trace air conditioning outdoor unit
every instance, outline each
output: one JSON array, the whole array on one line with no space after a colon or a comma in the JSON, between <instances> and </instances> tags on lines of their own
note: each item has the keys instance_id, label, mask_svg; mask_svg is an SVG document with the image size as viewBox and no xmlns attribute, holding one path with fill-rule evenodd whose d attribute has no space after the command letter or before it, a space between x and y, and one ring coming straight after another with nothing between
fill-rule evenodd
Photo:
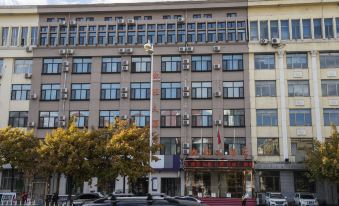
<instances>
[{"instance_id":1,"label":"air conditioning outdoor unit","mask_svg":"<svg viewBox=\"0 0 339 206\"><path fill-rule=\"evenodd\" d=\"M216 52L220 52L221 48L220 46L213 46L213 51Z\"/></svg>"},{"instance_id":2,"label":"air conditioning outdoor unit","mask_svg":"<svg viewBox=\"0 0 339 206\"><path fill-rule=\"evenodd\" d=\"M69 72L69 68L70 67L67 66L63 67L63 72Z\"/></svg>"},{"instance_id":3,"label":"air conditioning outdoor unit","mask_svg":"<svg viewBox=\"0 0 339 206\"><path fill-rule=\"evenodd\" d=\"M36 93L32 93L31 95L30 93L30 99L32 100L36 100L37 98L37 94Z\"/></svg>"},{"instance_id":4,"label":"air conditioning outdoor unit","mask_svg":"<svg viewBox=\"0 0 339 206\"><path fill-rule=\"evenodd\" d=\"M188 64L186 64L182 66L183 68L183 70L189 70L190 69L190 65Z\"/></svg>"},{"instance_id":5,"label":"air conditioning outdoor unit","mask_svg":"<svg viewBox=\"0 0 339 206\"><path fill-rule=\"evenodd\" d=\"M192 47L186 47L186 51L189 52L193 52L194 50L194 48Z\"/></svg>"},{"instance_id":6,"label":"air conditioning outdoor unit","mask_svg":"<svg viewBox=\"0 0 339 206\"><path fill-rule=\"evenodd\" d=\"M124 19L118 19L117 22L119 24L124 24L125 23Z\"/></svg>"},{"instance_id":7,"label":"air conditioning outdoor unit","mask_svg":"<svg viewBox=\"0 0 339 206\"><path fill-rule=\"evenodd\" d=\"M222 120L215 120L214 123L215 125L220 126L222 125Z\"/></svg>"},{"instance_id":8,"label":"air conditioning outdoor unit","mask_svg":"<svg viewBox=\"0 0 339 206\"><path fill-rule=\"evenodd\" d=\"M74 49L67 49L67 54L69 55L73 55L74 53Z\"/></svg>"},{"instance_id":9,"label":"air conditioning outdoor unit","mask_svg":"<svg viewBox=\"0 0 339 206\"><path fill-rule=\"evenodd\" d=\"M66 122L64 121L59 121L58 124L59 127L66 127Z\"/></svg>"},{"instance_id":10,"label":"air conditioning outdoor unit","mask_svg":"<svg viewBox=\"0 0 339 206\"><path fill-rule=\"evenodd\" d=\"M185 64L189 64L190 63L190 59L183 59L182 63Z\"/></svg>"},{"instance_id":11,"label":"air conditioning outdoor unit","mask_svg":"<svg viewBox=\"0 0 339 206\"><path fill-rule=\"evenodd\" d=\"M184 143L183 146L184 149L189 149L190 148L190 144L188 143Z\"/></svg>"},{"instance_id":12,"label":"air conditioning outdoor unit","mask_svg":"<svg viewBox=\"0 0 339 206\"><path fill-rule=\"evenodd\" d=\"M121 90L122 93L124 93L128 92L128 88L126 87L122 87Z\"/></svg>"},{"instance_id":13,"label":"air conditioning outdoor unit","mask_svg":"<svg viewBox=\"0 0 339 206\"><path fill-rule=\"evenodd\" d=\"M25 73L25 78L27 79L31 79L32 77L32 73Z\"/></svg>"},{"instance_id":14,"label":"air conditioning outdoor unit","mask_svg":"<svg viewBox=\"0 0 339 206\"><path fill-rule=\"evenodd\" d=\"M186 47L179 47L179 52L185 52L186 51Z\"/></svg>"},{"instance_id":15,"label":"air conditioning outdoor unit","mask_svg":"<svg viewBox=\"0 0 339 206\"><path fill-rule=\"evenodd\" d=\"M260 39L260 44L263 45L267 45L269 42L269 40L267 39Z\"/></svg>"},{"instance_id":16,"label":"air conditioning outdoor unit","mask_svg":"<svg viewBox=\"0 0 339 206\"><path fill-rule=\"evenodd\" d=\"M190 151L189 149L183 149L183 155L189 155Z\"/></svg>"},{"instance_id":17,"label":"air conditioning outdoor unit","mask_svg":"<svg viewBox=\"0 0 339 206\"><path fill-rule=\"evenodd\" d=\"M176 21L180 22L184 22L185 21L184 17L180 17L176 19L178 20Z\"/></svg>"},{"instance_id":18,"label":"air conditioning outdoor unit","mask_svg":"<svg viewBox=\"0 0 339 206\"><path fill-rule=\"evenodd\" d=\"M213 67L215 70L220 70L221 68L221 64L214 64Z\"/></svg>"},{"instance_id":19,"label":"air conditioning outdoor unit","mask_svg":"<svg viewBox=\"0 0 339 206\"><path fill-rule=\"evenodd\" d=\"M183 89L184 92L189 92L190 91L190 87L188 86L184 86Z\"/></svg>"},{"instance_id":20,"label":"air conditioning outdoor unit","mask_svg":"<svg viewBox=\"0 0 339 206\"><path fill-rule=\"evenodd\" d=\"M222 93L223 92L218 91L216 92L215 92L214 96L217 97L221 97Z\"/></svg>"},{"instance_id":21,"label":"air conditioning outdoor unit","mask_svg":"<svg viewBox=\"0 0 339 206\"><path fill-rule=\"evenodd\" d=\"M63 61L63 65L64 67L68 67L69 65L69 61Z\"/></svg>"},{"instance_id":22,"label":"air conditioning outdoor unit","mask_svg":"<svg viewBox=\"0 0 339 206\"><path fill-rule=\"evenodd\" d=\"M66 93L62 93L64 94L61 94L62 99L67 99L68 98L68 94Z\"/></svg>"},{"instance_id":23,"label":"air conditioning outdoor unit","mask_svg":"<svg viewBox=\"0 0 339 206\"><path fill-rule=\"evenodd\" d=\"M122 66L122 71L128 71L129 69L129 67L127 66Z\"/></svg>"},{"instance_id":24,"label":"air conditioning outdoor unit","mask_svg":"<svg viewBox=\"0 0 339 206\"><path fill-rule=\"evenodd\" d=\"M59 22L60 24L61 25L65 26L66 25L66 21L64 20Z\"/></svg>"},{"instance_id":25,"label":"air conditioning outdoor unit","mask_svg":"<svg viewBox=\"0 0 339 206\"><path fill-rule=\"evenodd\" d=\"M35 127L35 123L36 122L32 121L28 123L28 127Z\"/></svg>"},{"instance_id":26,"label":"air conditioning outdoor unit","mask_svg":"<svg viewBox=\"0 0 339 206\"><path fill-rule=\"evenodd\" d=\"M188 97L190 96L190 93L188 92L183 92L183 97L187 98Z\"/></svg>"},{"instance_id":27,"label":"air conditioning outdoor unit","mask_svg":"<svg viewBox=\"0 0 339 206\"><path fill-rule=\"evenodd\" d=\"M121 98L128 98L128 93L121 93Z\"/></svg>"},{"instance_id":28,"label":"air conditioning outdoor unit","mask_svg":"<svg viewBox=\"0 0 339 206\"><path fill-rule=\"evenodd\" d=\"M184 120L188 120L190 117L190 115L188 114L184 114L183 117Z\"/></svg>"},{"instance_id":29,"label":"air conditioning outdoor unit","mask_svg":"<svg viewBox=\"0 0 339 206\"><path fill-rule=\"evenodd\" d=\"M120 118L123 120L127 120L128 118L128 116L126 115L122 115Z\"/></svg>"},{"instance_id":30,"label":"air conditioning outdoor unit","mask_svg":"<svg viewBox=\"0 0 339 206\"><path fill-rule=\"evenodd\" d=\"M70 20L70 25L76 25L77 24L76 20Z\"/></svg>"},{"instance_id":31,"label":"air conditioning outdoor unit","mask_svg":"<svg viewBox=\"0 0 339 206\"><path fill-rule=\"evenodd\" d=\"M128 55L129 54L133 53L133 48L126 48L125 51Z\"/></svg>"},{"instance_id":32,"label":"air conditioning outdoor unit","mask_svg":"<svg viewBox=\"0 0 339 206\"><path fill-rule=\"evenodd\" d=\"M272 38L271 42L272 46L279 46L281 42L280 38Z\"/></svg>"},{"instance_id":33,"label":"air conditioning outdoor unit","mask_svg":"<svg viewBox=\"0 0 339 206\"><path fill-rule=\"evenodd\" d=\"M183 125L185 126L189 126L190 122L189 120L183 120Z\"/></svg>"},{"instance_id":34,"label":"air conditioning outdoor unit","mask_svg":"<svg viewBox=\"0 0 339 206\"><path fill-rule=\"evenodd\" d=\"M127 23L130 24L134 24L135 22L135 20L133 19L127 19Z\"/></svg>"},{"instance_id":35,"label":"air conditioning outdoor unit","mask_svg":"<svg viewBox=\"0 0 339 206\"><path fill-rule=\"evenodd\" d=\"M126 52L125 48L119 48L119 52L120 54L124 54Z\"/></svg>"},{"instance_id":36,"label":"air conditioning outdoor unit","mask_svg":"<svg viewBox=\"0 0 339 206\"><path fill-rule=\"evenodd\" d=\"M122 63L123 66L129 65L129 61L127 60L123 60Z\"/></svg>"},{"instance_id":37,"label":"air conditioning outdoor unit","mask_svg":"<svg viewBox=\"0 0 339 206\"><path fill-rule=\"evenodd\" d=\"M59 52L60 55L66 55L67 51L66 49L60 49Z\"/></svg>"},{"instance_id":38,"label":"air conditioning outdoor unit","mask_svg":"<svg viewBox=\"0 0 339 206\"><path fill-rule=\"evenodd\" d=\"M32 52L33 51L33 47L31 46L27 46L26 48L26 52Z\"/></svg>"},{"instance_id":39,"label":"air conditioning outdoor unit","mask_svg":"<svg viewBox=\"0 0 339 206\"><path fill-rule=\"evenodd\" d=\"M59 121L66 121L66 116L64 115L60 116L59 117Z\"/></svg>"}]
</instances>

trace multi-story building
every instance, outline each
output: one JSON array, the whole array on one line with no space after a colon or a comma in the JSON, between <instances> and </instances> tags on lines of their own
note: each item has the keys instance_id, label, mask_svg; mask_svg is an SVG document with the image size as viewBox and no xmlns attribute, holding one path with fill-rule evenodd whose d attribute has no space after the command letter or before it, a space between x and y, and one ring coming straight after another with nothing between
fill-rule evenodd
<instances>
[{"instance_id":1,"label":"multi-story building","mask_svg":"<svg viewBox=\"0 0 339 206\"><path fill-rule=\"evenodd\" d=\"M274 191L280 191L292 200L294 192L314 192L321 199L326 199L328 203L337 203L337 192L336 185L326 182L311 183L306 175L306 169L304 163L306 151L311 148L313 139L324 141L331 133L330 123L339 124L338 72L339 62L338 48L339 44L339 21L337 1L304 0L298 1L264 1L250 0L248 9L249 27L249 60L250 82L252 153L254 158L256 175L255 187L257 192Z\"/></svg>"},{"instance_id":2,"label":"multi-story building","mask_svg":"<svg viewBox=\"0 0 339 206\"><path fill-rule=\"evenodd\" d=\"M28 123L28 115L31 84L31 78L33 57L32 50L33 46L37 44L37 31L38 21L37 8L33 6L21 7L11 7L10 6L0 8L0 92L1 96L0 101L0 128L4 127L8 125L15 127L19 127L26 128ZM7 191L11 189L10 181L11 177L9 170L10 166L6 165L4 170L0 172L1 179L0 190L3 191Z\"/></svg>"}]
</instances>

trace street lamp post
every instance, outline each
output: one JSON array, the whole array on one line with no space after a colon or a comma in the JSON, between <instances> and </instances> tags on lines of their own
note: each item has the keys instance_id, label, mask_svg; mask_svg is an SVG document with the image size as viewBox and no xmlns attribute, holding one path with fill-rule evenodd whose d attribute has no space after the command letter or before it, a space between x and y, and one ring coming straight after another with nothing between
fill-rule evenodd
<instances>
[{"instance_id":1,"label":"street lamp post","mask_svg":"<svg viewBox=\"0 0 339 206\"><path fill-rule=\"evenodd\" d=\"M151 75L150 86L150 127L149 131L150 135L149 140L150 147L149 156L150 165L151 165L152 159L152 153L151 149L153 142L153 52L154 54L153 44L149 43L151 42L149 41L144 45L144 49L151 57L151 66L150 71ZM150 171L148 181L148 193L151 193L152 191L152 174Z\"/></svg>"}]
</instances>

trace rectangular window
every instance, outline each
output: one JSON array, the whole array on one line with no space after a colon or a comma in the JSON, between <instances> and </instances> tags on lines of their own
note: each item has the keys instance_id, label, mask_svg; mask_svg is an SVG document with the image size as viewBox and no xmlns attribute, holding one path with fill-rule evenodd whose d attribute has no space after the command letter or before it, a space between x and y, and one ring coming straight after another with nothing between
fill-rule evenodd
<instances>
[{"instance_id":1,"label":"rectangular window","mask_svg":"<svg viewBox=\"0 0 339 206\"><path fill-rule=\"evenodd\" d=\"M230 22L227 22L227 40L230 41L236 41L236 22L234 21Z\"/></svg>"},{"instance_id":2,"label":"rectangular window","mask_svg":"<svg viewBox=\"0 0 339 206\"><path fill-rule=\"evenodd\" d=\"M313 23L314 37L316 39L321 39L322 37L322 20L320 19L313 19Z\"/></svg>"},{"instance_id":3,"label":"rectangular window","mask_svg":"<svg viewBox=\"0 0 339 206\"><path fill-rule=\"evenodd\" d=\"M51 59L43 59L43 65L42 74L60 74L61 70L62 60L61 58L55 58Z\"/></svg>"},{"instance_id":4,"label":"rectangular window","mask_svg":"<svg viewBox=\"0 0 339 206\"><path fill-rule=\"evenodd\" d=\"M149 111L139 110L131 110L130 112L132 121L134 122L137 127L145 127L145 126L149 125L150 121L150 113Z\"/></svg>"},{"instance_id":5,"label":"rectangular window","mask_svg":"<svg viewBox=\"0 0 339 206\"><path fill-rule=\"evenodd\" d=\"M281 25L281 39L284 40L289 40L290 37L289 32L289 21L287 20L282 20L280 21Z\"/></svg>"},{"instance_id":6,"label":"rectangular window","mask_svg":"<svg viewBox=\"0 0 339 206\"><path fill-rule=\"evenodd\" d=\"M331 18L325 18L324 21L325 37L326 38L334 38L333 25L333 19Z\"/></svg>"},{"instance_id":7,"label":"rectangular window","mask_svg":"<svg viewBox=\"0 0 339 206\"><path fill-rule=\"evenodd\" d=\"M278 118L277 111L276 109L258 109L256 110L257 126L277 126L278 122Z\"/></svg>"},{"instance_id":8,"label":"rectangular window","mask_svg":"<svg viewBox=\"0 0 339 206\"><path fill-rule=\"evenodd\" d=\"M290 109L290 126L310 126L312 125L311 110L312 109Z\"/></svg>"},{"instance_id":9,"label":"rectangular window","mask_svg":"<svg viewBox=\"0 0 339 206\"><path fill-rule=\"evenodd\" d=\"M212 83L210 82L192 82L192 99L211 99L212 97Z\"/></svg>"},{"instance_id":10,"label":"rectangular window","mask_svg":"<svg viewBox=\"0 0 339 206\"><path fill-rule=\"evenodd\" d=\"M270 38L268 36L268 21L260 21L260 39L266 39Z\"/></svg>"},{"instance_id":11,"label":"rectangular window","mask_svg":"<svg viewBox=\"0 0 339 206\"><path fill-rule=\"evenodd\" d=\"M213 125L212 110L192 110L192 127L213 127Z\"/></svg>"},{"instance_id":12,"label":"rectangular window","mask_svg":"<svg viewBox=\"0 0 339 206\"><path fill-rule=\"evenodd\" d=\"M108 22L113 21L113 18L111 17L104 17L104 21L110 21Z\"/></svg>"},{"instance_id":13,"label":"rectangular window","mask_svg":"<svg viewBox=\"0 0 339 206\"><path fill-rule=\"evenodd\" d=\"M1 181L1 190L7 190L7 191L11 190L12 184L14 187L15 188L20 188L22 185L21 181L19 179L21 175L21 173L17 170L8 169L4 169L2 170ZM12 173L13 171L14 173L14 174Z\"/></svg>"},{"instance_id":14,"label":"rectangular window","mask_svg":"<svg viewBox=\"0 0 339 206\"><path fill-rule=\"evenodd\" d=\"M251 21L250 24L250 40L258 40L258 22L256 21Z\"/></svg>"},{"instance_id":15,"label":"rectangular window","mask_svg":"<svg viewBox=\"0 0 339 206\"><path fill-rule=\"evenodd\" d=\"M72 72L75 73L91 73L92 58L73 58L73 67Z\"/></svg>"},{"instance_id":16,"label":"rectangular window","mask_svg":"<svg viewBox=\"0 0 339 206\"><path fill-rule=\"evenodd\" d=\"M57 128L58 126L58 119L59 117L58 112L40 112L39 115L39 128Z\"/></svg>"},{"instance_id":17,"label":"rectangular window","mask_svg":"<svg viewBox=\"0 0 339 206\"><path fill-rule=\"evenodd\" d=\"M75 125L79 128L84 128L84 127L88 128L88 121L89 115L89 111L70 111L70 118L75 118Z\"/></svg>"},{"instance_id":18,"label":"rectangular window","mask_svg":"<svg viewBox=\"0 0 339 206\"><path fill-rule=\"evenodd\" d=\"M103 57L102 60L102 67L101 69L102 73L120 73L121 71L121 58L119 57Z\"/></svg>"},{"instance_id":19,"label":"rectangular window","mask_svg":"<svg viewBox=\"0 0 339 206\"><path fill-rule=\"evenodd\" d=\"M32 68L33 60L31 59L16 59L15 62L14 73L18 74L27 73L32 73Z\"/></svg>"},{"instance_id":20,"label":"rectangular window","mask_svg":"<svg viewBox=\"0 0 339 206\"><path fill-rule=\"evenodd\" d=\"M144 20L152 20L152 16L144 16Z\"/></svg>"},{"instance_id":21,"label":"rectangular window","mask_svg":"<svg viewBox=\"0 0 339 206\"><path fill-rule=\"evenodd\" d=\"M37 45L38 41L38 27L31 27L31 45Z\"/></svg>"},{"instance_id":22,"label":"rectangular window","mask_svg":"<svg viewBox=\"0 0 339 206\"><path fill-rule=\"evenodd\" d=\"M237 17L237 13L228 13L227 12L226 17L231 17L229 18L236 17Z\"/></svg>"},{"instance_id":23,"label":"rectangular window","mask_svg":"<svg viewBox=\"0 0 339 206\"><path fill-rule=\"evenodd\" d=\"M296 20L292 20L292 39L301 39L301 35L300 20L298 19Z\"/></svg>"},{"instance_id":24,"label":"rectangular window","mask_svg":"<svg viewBox=\"0 0 339 206\"><path fill-rule=\"evenodd\" d=\"M131 83L131 100L149 100L150 98L150 83Z\"/></svg>"},{"instance_id":25,"label":"rectangular window","mask_svg":"<svg viewBox=\"0 0 339 206\"><path fill-rule=\"evenodd\" d=\"M211 71L212 69L212 57L208 55L204 56L192 56L192 71L200 71L198 72L205 71Z\"/></svg>"},{"instance_id":26,"label":"rectangular window","mask_svg":"<svg viewBox=\"0 0 339 206\"><path fill-rule=\"evenodd\" d=\"M86 83L79 83L75 84L72 84L71 87L71 100L80 100L82 101L89 100L90 96L90 84Z\"/></svg>"},{"instance_id":27,"label":"rectangular window","mask_svg":"<svg viewBox=\"0 0 339 206\"><path fill-rule=\"evenodd\" d=\"M309 177L308 178L308 173L303 171L295 171L294 174L294 184L295 192L313 193L316 193L316 185L314 181L311 181ZM310 196L306 194L305 194L305 196Z\"/></svg>"},{"instance_id":28,"label":"rectangular window","mask_svg":"<svg viewBox=\"0 0 339 206\"><path fill-rule=\"evenodd\" d=\"M224 127L244 127L245 125L245 110L243 109L226 109L228 110L224 110Z\"/></svg>"},{"instance_id":29,"label":"rectangular window","mask_svg":"<svg viewBox=\"0 0 339 206\"><path fill-rule=\"evenodd\" d=\"M29 84L12 84L11 99L12 100L29 100L29 96L31 88L31 85Z\"/></svg>"},{"instance_id":30,"label":"rectangular window","mask_svg":"<svg viewBox=\"0 0 339 206\"><path fill-rule=\"evenodd\" d=\"M290 69L307 69L308 67L308 60L307 53L288 53L287 55L286 53L287 68Z\"/></svg>"},{"instance_id":31,"label":"rectangular window","mask_svg":"<svg viewBox=\"0 0 339 206\"><path fill-rule=\"evenodd\" d=\"M161 83L161 99L167 99L165 100L176 99L180 99L181 97L181 83L179 82L165 82Z\"/></svg>"},{"instance_id":32,"label":"rectangular window","mask_svg":"<svg viewBox=\"0 0 339 206\"><path fill-rule=\"evenodd\" d=\"M10 111L9 114L9 118L8 125L12 127L27 127L28 117L28 112L26 111Z\"/></svg>"},{"instance_id":33,"label":"rectangular window","mask_svg":"<svg viewBox=\"0 0 339 206\"><path fill-rule=\"evenodd\" d=\"M11 46L17 46L18 44L18 38L19 28L17 27L12 27L11 43Z\"/></svg>"},{"instance_id":34,"label":"rectangular window","mask_svg":"<svg viewBox=\"0 0 339 206\"><path fill-rule=\"evenodd\" d=\"M259 156L275 156L279 155L279 138L258 138L257 141L257 152Z\"/></svg>"},{"instance_id":35,"label":"rectangular window","mask_svg":"<svg viewBox=\"0 0 339 206\"><path fill-rule=\"evenodd\" d=\"M255 69L275 69L275 55L273 54L255 54Z\"/></svg>"},{"instance_id":36,"label":"rectangular window","mask_svg":"<svg viewBox=\"0 0 339 206\"><path fill-rule=\"evenodd\" d=\"M8 41L9 29L8 27L2 27L2 39L1 44L2 46L6 46L8 45Z\"/></svg>"},{"instance_id":37,"label":"rectangular window","mask_svg":"<svg viewBox=\"0 0 339 206\"><path fill-rule=\"evenodd\" d=\"M309 89L309 81L307 80L288 80L288 96L291 97L306 97L310 96Z\"/></svg>"},{"instance_id":38,"label":"rectangular window","mask_svg":"<svg viewBox=\"0 0 339 206\"><path fill-rule=\"evenodd\" d=\"M257 80L255 81L256 97L275 97L276 95L276 81L272 80Z\"/></svg>"},{"instance_id":39,"label":"rectangular window","mask_svg":"<svg viewBox=\"0 0 339 206\"><path fill-rule=\"evenodd\" d=\"M307 152L312 150L313 148L313 138L291 138L291 155L296 157L295 158L296 162L303 162L306 160L307 156Z\"/></svg>"},{"instance_id":40,"label":"rectangular window","mask_svg":"<svg viewBox=\"0 0 339 206\"><path fill-rule=\"evenodd\" d=\"M232 82L223 82L223 95L224 99L239 99L244 98L244 82L242 81L236 81Z\"/></svg>"},{"instance_id":41,"label":"rectangular window","mask_svg":"<svg viewBox=\"0 0 339 206\"><path fill-rule=\"evenodd\" d=\"M21 38L20 45L22 46L26 46L28 43L28 27L22 27L21 30Z\"/></svg>"},{"instance_id":42,"label":"rectangular window","mask_svg":"<svg viewBox=\"0 0 339 206\"><path fill-rule=\"evenodd\" d=\"M330 126L334 124L335 125L339 125L339 109L323 109L324 121L324 125L326 126Z\"/></svg>"},{"instance_id":43,"label":"rectangular window","mask_svg":"<svg viewBox=\"0 0 339 206\"><path fill-rule=\"evenodd\" d=\"M212 19L212 14L204 14L204 16L203 14L204 18L210 19L211 17Z\"/></svg>"},{"instance_id":44,"label":"rectangular window","mask_svg":"<svg viewBox=\"0 0 339 206\"><path fill-rule=\"evenodd\" d=\"M101 89L100 96L101 100L119 100L120 98L120 84L118 83L102 83L101 85Z\"/></svg>"},{"instance_id":45,"label":"rectangular window","mask_svg":"<svg viewBox=\"0 0 339 206\"><path fill-rule=\"evenodd\" d=\"M337 38L339 38L339 18L336 18L336 28Z\"/></svg>"},{"instance_id":46,"label":"rectangular window","mask_svg":"<svg viewBox=\"0 0 339 206\"><path fill-rule=\"evenodd\" d=\"M42 84L41 87L41 100L44 101L54 101L59 100L60 96L60 84Z\"/></svg>"},{"instance_id":47,"label":"rectangular window","mask_svg":"<svg viewBox=\"0 0 339 206\"><path fill-rule=\"evenodd\" d=\"M107 127L115 123L115 119L119 117L119 111L109 110L101 110L99 113L99 128Z\"/></svg>"},{"instance_id":48,"label":"rectangular window","mask_svg":"<svg viewBox=\"0 0 339 206\"><path fill-rule=\"evenodd\" d=\"M322 96L339 96L339 80L322 80L321 82L322 92Z\"/></svg>"},{"instance_id":49,"label":"rectangular window","mask_svg":"<svg viewBox=\"0 0 339 206\"><path fill-rule=\"evenodd\" d=\"M311 27L311 20L309 19L304 19L302 20L303 28L303 39L310 39L312 38Z\"/></svg>"},{"instance_id":50,"label":"rectangular window","mask_svg":"<svg viewBox=\"0 0 339 206\"><path fill-rule=\"evenodd\" d=\"M161 113L160 120L161 118L160 125L163 128L179 128L181 125L181 114L180 110L161 110Z\"/></svg>"},{"instance_id":51,"label":"rectangular window","mask_svg":"<svg viewBox=\"0 0 339 206\"><path fill-rule=\"evenodd\" d=\"M163 15L163 19L171 19L171 15Z\"/></svg>"},{"instance_id":52,"label":"rectangular window","mask_svg":"<svg viewBox=\"0 0 339 206\"><path fill-rule=\"evenodd\" d=\"M260 192L280 192L280 172L278 171L260 171L258 172L259 178Z\"/></svg>"},{"instance_id":53,"label":"rectangular window","mask_svg":"<svg viewBox=\"0 0 339 206\"><path fill-rule=\"evenodd\" d=\"M137 73L150 72L151 66L151 61L150 57L132 57L132 66L131 71Z\"/></svg>"},{"instance_id":54,"label":"rectangular window","mask_svg":"<svg viewBox=\"0 0 339 206\"><path fill-rule=\"evenodd\" d=\"M339 53L320 53L320 68L339 68Z\"/></svg>"},{"instance_id":55,"label":"rectangular window","mask_svg":"<svg viewBox=\"0 0 339 206\"><path fill-rule=\"evenodd\" d=\"M94 21L94 17L86 17L86 21L89 22L90 22Z\"/></svg>"},{"instance_id":56,"label":"rectangular window","mask_svg":"<svg viewBox=\"0 0 339 206\"><path fill-rule=\"evenodd\" d=\"M0 59L0 73L2 76L3 73L3 68L4 70L3 66L4 67L3 63L3 59Z\"/></svg>"},{"instance_id":57,"label":"rectangular window","mask_svg":"<svg viewBox=\"0 0 339 206\"><path fill-rule=\"evenodd\" d=\"M279 38L279 28L278 21L276 20L272 21L270 21L270 28L271 34L271 38Z\"/></svg>"},{"instance_id":58,"label":"rectangular window","mask_svg":"<svg viewBox=\"0 0 339 206\"><path fill-rule=\"evenodd\" d=\"M212 155L213 153L213 138L207 137L192 137L192 154L195 155Z\"/></svg>"},{"instance_id":59,"label":"rectangular window","mask_svg":"<svg viewBox=\"0 0 339 206\"><path fill-rule=\"evenodd\" d=\"M176 137L161 137L160 140L161 149L160 150L160 155L180 155L181 153L181 143L180 138Z\"/></svg>"},{"instance_id":60,"label":"rectangular window","mask_svg":"<svg viewBox=\"0 0 339 206\"><path fill-rule=\"evenodd\" d=\"M226 54L228 55L223 55L223 70L226 71L242 71L243 69L243 55L241 54Z\"/></svg>"},{"instance_id":61,"label":"rectangular window","mask_svg":"<svg viewBox=\"0 0 339 206\"><path fill-rule=\"evenodd\" d=\"M235 155L242 155L242 152L244 148L246 145L246 138L242 137L225 137L224 140L224 149L225 155L230 155L232 150L235 152Z\"/></svg>"},{"instance_id":62,"label":"rectangular window","mask_svg":"<svg viewBox=\"0 0 339 206\"><path fill-rule=\"evenodd\" d=\"M165 57L161 57L161 71L164 72L180 72L181 70L181 57L179 56L163 56Z\"/></svg>"}]
</instances>

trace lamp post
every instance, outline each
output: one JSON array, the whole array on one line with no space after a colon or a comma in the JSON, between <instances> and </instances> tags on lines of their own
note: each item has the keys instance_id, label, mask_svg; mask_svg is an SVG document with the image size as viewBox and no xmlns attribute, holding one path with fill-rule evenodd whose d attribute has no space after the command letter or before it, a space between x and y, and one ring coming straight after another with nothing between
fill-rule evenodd
<instances>
[{"instance_id":1,"label":"lamp post","mask_svg":"<svg viewBox=\"0 0 339 206\"><path fill-rule=\"evenodd\" d=\"M152 45L148 39L148 42L144 45L144 49L151 57L151 66L150 71L151 75L150 86L150 128L149 132L150 134L149 141L150 147L151 149L153 142L153 52L154 54L153 43ZM151 193L152 191L152 174L150 171L148 179L148 193ZM149 154L149 162L151 166L152 158L152 152L150 148Z\"/></svg>"}]
</instances>

